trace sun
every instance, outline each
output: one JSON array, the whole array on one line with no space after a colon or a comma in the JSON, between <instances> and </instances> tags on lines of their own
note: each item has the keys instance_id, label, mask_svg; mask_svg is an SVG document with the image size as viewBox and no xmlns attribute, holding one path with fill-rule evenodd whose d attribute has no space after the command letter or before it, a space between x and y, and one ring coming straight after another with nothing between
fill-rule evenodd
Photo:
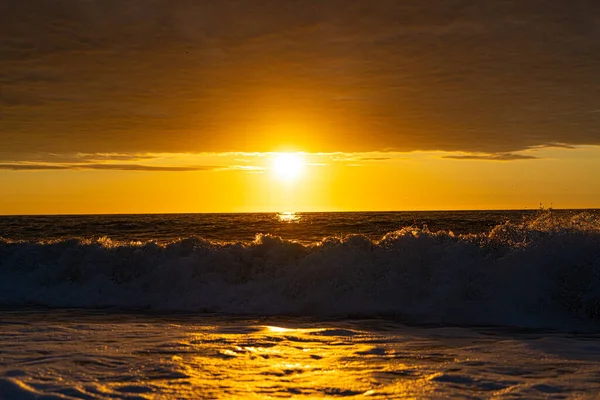
<instances>
[{"instance_id":1,"label":"sun","mask_svg":"<svg viewBox=\"0 0 600 400\"><path fill-rule=\"evenodd\" d=\"M304 165L304 161L299 153L276 153L273 159L273 170L277 177L288 182L296 180L303 172Z\"/></svg>"}]
</instances>

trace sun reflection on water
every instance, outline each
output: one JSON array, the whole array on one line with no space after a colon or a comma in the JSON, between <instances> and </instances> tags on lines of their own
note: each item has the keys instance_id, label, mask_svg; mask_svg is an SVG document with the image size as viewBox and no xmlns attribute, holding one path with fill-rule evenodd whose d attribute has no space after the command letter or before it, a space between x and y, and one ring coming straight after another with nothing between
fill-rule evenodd
<instances>
[{"instance_id":1,"label":"sun reflection on water","mask_svg":"<svg viewBox=\"0 0 600 400\"><path fill-rule=\"evenodd\" d=\"M208 398L240 398L303 397L308 398L353 397L386 398L404 396L416 398L426 393L431 383L424 375L416 377L396 375L395 371L411 369L402 360L390 358L385 351L373 351L373 345L363 342L370 339L357 332L340 329L314 328L290 328L278 326L256 326L253 332L206 332L192 334L179 344L187 350L187 356L174 357L170 360L177 364L181 373L189 377L187 384L179 388L179 395L193 397L197 395ZM216 378L220 384L215 385ZM395 372L389 375L386 371Z\"/></svg>"},{"instance_id":2,"label":"sun reflection on water","mask_svg":"<svg viewBox=\"0 0 600 400\"><path fill-rule=\"evenodd\" d=\"M324 331L327 329L321 328L288 328L276 326L271 326L267 325L262 328L271 333L294 334L300 334L315 333Z\"/></svg>"},{"instance_id":3,"label":"sun reflection on water","mask_svg":"<svg viewBox=\"0 0 600 400\"><path fill-rule=\"evenodd\" d=\"M285 223L299 223L301 219L301 217L298 213L292 212L281 212L276 215L276 217L280 222Z\"/></svg>"}]
</instances>

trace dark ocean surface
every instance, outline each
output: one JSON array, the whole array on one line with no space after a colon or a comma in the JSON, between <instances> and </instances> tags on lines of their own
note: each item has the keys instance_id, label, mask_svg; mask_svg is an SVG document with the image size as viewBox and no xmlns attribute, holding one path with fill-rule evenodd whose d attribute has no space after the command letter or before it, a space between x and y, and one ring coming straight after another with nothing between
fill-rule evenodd
<instances>
[{"instance_id":1,"label":"dark ocean surface","mask_svg":"<svg viewBox=\"0 0 600 400\"><path fill-rule=\"evenodd\" d=\"M522 211L468 211L376 212L298 213L199 214L99 215L19 216L0 216L0 237L15 240L33 241L78 238L91 238L108 237L114 240L127 241L145 241L154 240L164 242L196 236L211 240L228 241L252 241L258 233L278 235L284 239L303 242L318 241L326 237L353 234L360 234L376 240L387 233L408 226L421 228L425 225L432 231L447 230L460 234L485 232L497 225L507 221L518 222L539 214L536 210ZM582 211L561 210L553 212L557 215L575 215Z\"/></svg>"}]
</instances>

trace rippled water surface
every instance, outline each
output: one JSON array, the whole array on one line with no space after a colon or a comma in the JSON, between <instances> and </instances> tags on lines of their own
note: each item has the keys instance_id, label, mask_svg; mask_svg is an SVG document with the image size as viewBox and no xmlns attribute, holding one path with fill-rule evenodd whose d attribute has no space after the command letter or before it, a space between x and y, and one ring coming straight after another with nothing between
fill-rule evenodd
<instances>
[{"instance_id":1,"label":"rippled water surface","mask_svg":"<svg viewBox=\"0 0 600 400\"><path fill-rule=\"evenodd\" d=\"M318 241L325 237L352 234L361 234L373 238L378 238L388 232L407 226L413 225L421 228L424 224L432 230L451 230L457 233L479 233L507 220L518 221L535 214L535 210L527 211L476 211L400 212L274 213L223 214L176 214L130 215L0 216L0 237L16 240L36 241L42 239L46 240L72 238L88 238L108 237L114 240L167 241L196 236L214 240L229 241L252 241L257 233L267 233L279 236L285 239L303 242ZM562 214L575 213L575 211L557 211Z\"/></svg>"},{"instance_id":2,"label":"rippled water surface","mask_svg":"<svg viewBox=\"0 0 600 400\"><path fill-rule=\"evenodd\" d=\"M101 312L29 310L1 313L0 394L3 398L33 398L44 394L61 398L220 398L367 398L378 399L401 398L592 398L600 391L600 336L493 328L422 326L408 326L389 320L322 320L278 317L260 318L207 315L180 315L106 314Z\"/></svg>"}]
</instances>

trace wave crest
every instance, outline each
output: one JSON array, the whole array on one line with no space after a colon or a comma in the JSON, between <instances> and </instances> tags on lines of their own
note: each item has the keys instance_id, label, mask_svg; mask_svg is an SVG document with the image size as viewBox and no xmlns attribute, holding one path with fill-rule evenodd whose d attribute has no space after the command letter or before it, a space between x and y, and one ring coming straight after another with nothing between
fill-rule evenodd
<instances>
[{"instance_id":1,"label":"wave crest","mask_svg":"<svg viewBox=\"0 0 600 400\"><path fill-rule=\"evenodd\" d=\"M50 242L20 242L0 240L0 305L11 307L37 305L56 307L72 307L202 311L261 314L365 316L394 315L426 322L509 325L537 327L592 326L600 322L600 222L593 214L583 213L570 217L558 217L547 211L532 219L495 226L486 234L456 235L448 231L431 232L426 228L408 227L389 233L375 241L360 235L328 237L317 243L305 245L267 234L258 234L252 243L222 243L194 237L165 244L150 242L118 242L105 238L94 240L75 239Z\"/></svg>"}]
</instances>

